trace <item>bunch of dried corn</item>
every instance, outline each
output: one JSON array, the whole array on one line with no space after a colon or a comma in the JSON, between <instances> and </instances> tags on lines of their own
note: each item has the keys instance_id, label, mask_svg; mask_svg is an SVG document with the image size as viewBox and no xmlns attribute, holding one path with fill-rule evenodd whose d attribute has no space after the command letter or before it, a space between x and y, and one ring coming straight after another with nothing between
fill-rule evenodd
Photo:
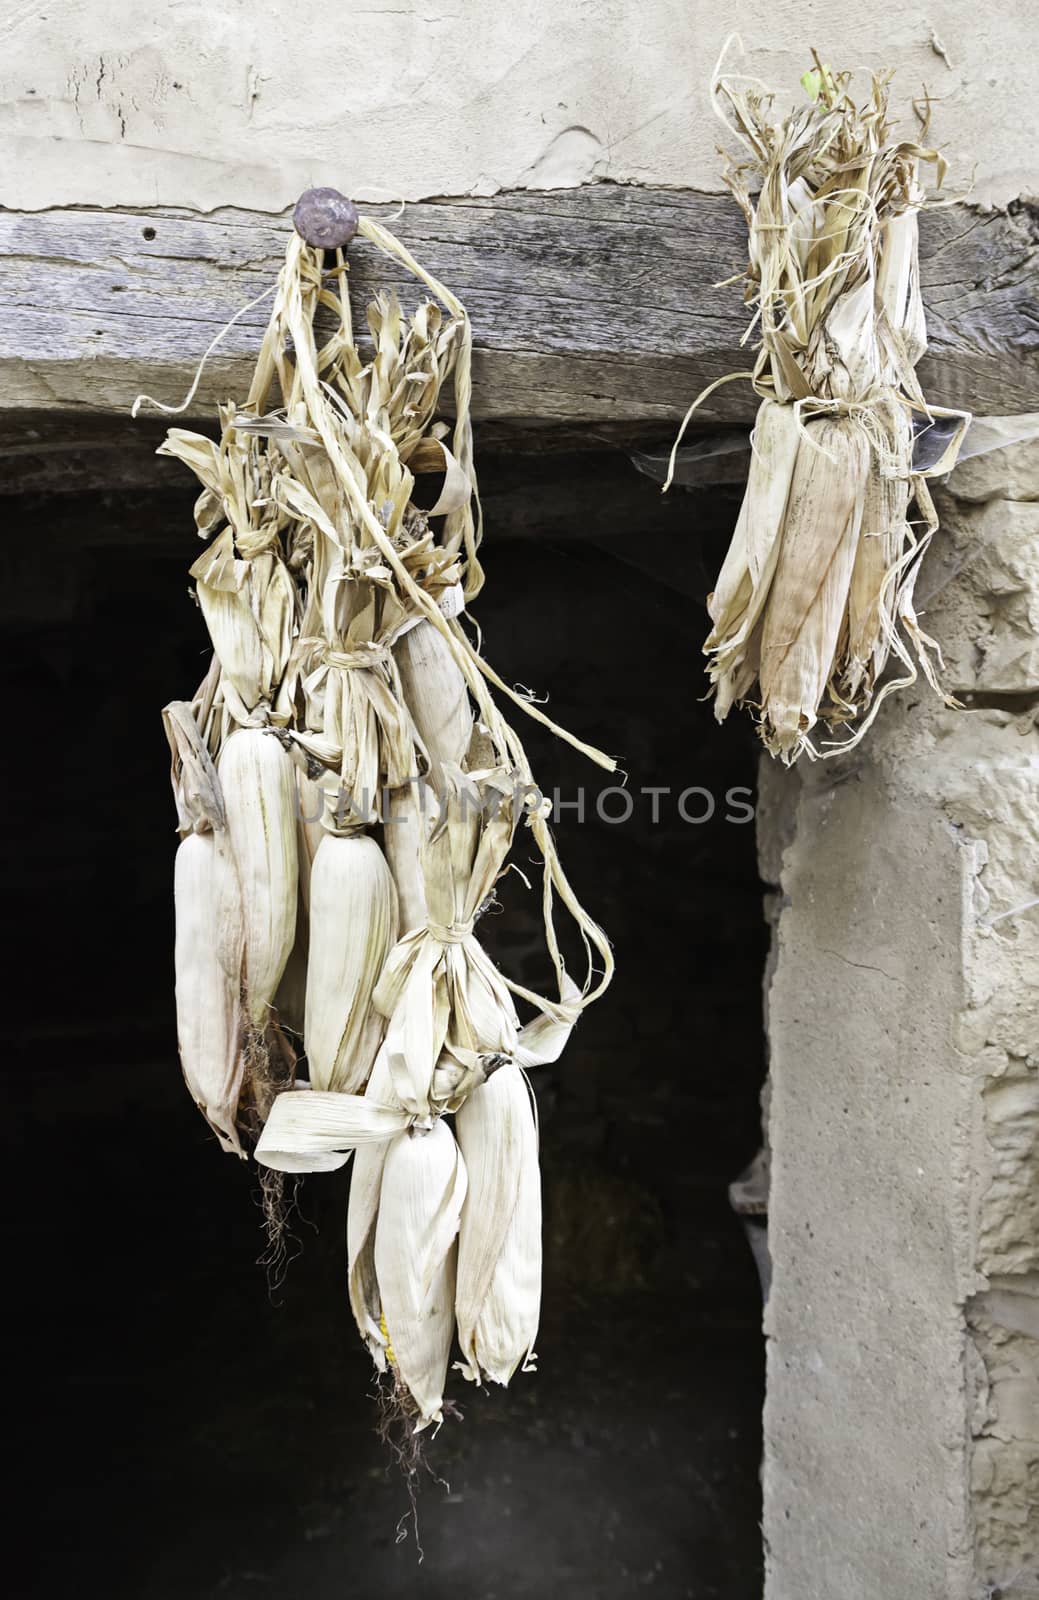
<instances>
[{"instance_id":1,"label":"bunch of dried corn","mask_svg":"<svg viewBox=\"0 0 1039 1600\"><path fill-rule=\"evenodd\" d=\"M851 99L849 74L835 75L817 62L804 81L812 103L776 123L770 97L751 80L716 75L712 86L749 157L725 176L747 219L751 242L746 301L754 306L761 344L750 377L760 398L747 489L731 545L708 606L713 626L704 646L720 721L736 701L753 705L766 748L787 762L820 752L809 737L817 722L853 730L822 753L846 749L864 734L885 695L916 680L917 662L937 690L938 647L918 627L912 595L920 560L937 524L923 475L913 468L913 437L939 415L957 419L952 443L928 474L950 470L970 417L927 406L914 370L926 344L917 254L917 215L925 200L917 178L921 162L945 166L937 152L892 136L887 111L888 77L873 78L871 98L861 107ZM905 673L878 684L893 654ZM923 524L914 528L908 509L914 497Z\"/></svg>"},{"instance_id":2,"label":"bunch of dried corn","mask_svg":"<svg viewBox=\"0 0 1039 1600\"><path fill-rule=\"evenodd\" d=\"M350 1297L360 1332L418 1427L440 1418L456 1312L467 1374L505 1382L531 1349L540 1299L540 1203L535 1126L522 1070L557 1058L582 1008L602 993L613 972L608 941L579 904L563 873L522 744L492 696L495 687L568 740L535 706L502 683L474 646L460 616L482 580L468 401L470 333L465 310L376 222L362 221L361 236L414 273L437 296L406 321L394 297L379 296L367 311L373 354L364 361L354 338L343 257L326 273L322 255L292 236L247 404L222 408L220 443L175 428L163 449L188 463L204 485L195 516L208 549L192 569L215 660L194 701L166 708L181 832L177 871L177 995L183 1065L191 1090L223 1142L241 1153L241 1132L257 1133L255 1158L273 1171L330 1171L355 1155L348 1224ZM542 859L545 941L559 992L546 998L504 976L475 936L521 824ZM560 899L577 926L589 963L580 989L565 970L553 910ZM414 503L416 474L442 473L441 494L428 513ZM312 324L319 305L333 314L335 329L319 349ZM437 419L441 390L453 382L454 431ZM515 997L533 1006L534 1019L521 1027ZM467 1162L473 1164L474 1202L466 1204ZM460 1147L444 1118L457 1113ZM608 769L608 757L570 740ZM257 1067L282 1061L281 1077Z\"/></svg>"}]
</instances>

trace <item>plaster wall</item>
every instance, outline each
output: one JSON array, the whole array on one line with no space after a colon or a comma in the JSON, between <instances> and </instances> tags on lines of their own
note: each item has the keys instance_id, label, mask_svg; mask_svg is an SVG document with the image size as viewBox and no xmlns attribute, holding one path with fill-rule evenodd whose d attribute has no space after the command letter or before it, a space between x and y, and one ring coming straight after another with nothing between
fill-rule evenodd
<instances>
[{"instance_id":1,"label":"plaster wall","mask_svg":"<svg viewBox=\"0 0 1039 1600\"><path fill-rule=\"evenodd\" d=\"M710 74L730 32L738 31L748 52L741 67L792 97L813 45L832 66L898 69L894 102L911 127L910 101L925 87L936 102L933 135L951 160L950 187L960 191L975 177L974 198L995 205L1035 191L1031 52L1020 47L1035 17L1031 0L986 9L964 0L933 0L924 8L883 0L864 8L839 0L741 0L723 9L709 0L360 0L322 6L274 0L8 0L0 12L0 152L3 205L20 210L62 205L179 205L206 210L226 205L280 212L310 184L331 183L365 200L493 193L501 189L568 187L603 178L621 182L720 190L719 127L708 100Z\"/></svg>"}]
</instances>

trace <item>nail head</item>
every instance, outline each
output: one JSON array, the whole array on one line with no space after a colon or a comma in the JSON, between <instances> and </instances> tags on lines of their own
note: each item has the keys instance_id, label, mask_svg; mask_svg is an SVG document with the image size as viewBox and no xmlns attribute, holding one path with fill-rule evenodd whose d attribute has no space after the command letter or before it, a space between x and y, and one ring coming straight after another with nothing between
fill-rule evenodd
<instances>
[{"instance_id":1,"label":"nail head","mask_svg":"<svg viewBox=\"0 0 1039 1600\"><path fill-rule=\"evenodd\" d=\"M330 250L344 248L356 234L359 221L358 211L352 201L332 187L317 187L305 191L297 203L293 213L294 226L305 242L315 248Z\"/></svg>"}]
</instances>

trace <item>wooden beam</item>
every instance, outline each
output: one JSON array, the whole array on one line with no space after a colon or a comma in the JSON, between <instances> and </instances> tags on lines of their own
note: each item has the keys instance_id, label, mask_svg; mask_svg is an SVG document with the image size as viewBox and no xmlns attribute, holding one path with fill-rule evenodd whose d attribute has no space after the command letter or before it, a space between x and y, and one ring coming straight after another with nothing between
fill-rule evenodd
<instances>
[{"instance_id":1,"label":"wooden beam","mask_svg":"<svg viewBox=\"0 0 1039 1600\"><path fill-rule=\"evenodd\" d=\"M603 184L572 190L411 204L392 226L418 257L468 304L475 331L474 414L492 423L545 428L670 427L699 390L716 377L750 365L739 344L747 319L738 284L718 285L742 269L746 254L745 224L733 201L723 196ZM171 403L183 399L202 351L227 320L274 281L290 220L233 209L203 214L165 208L143 211L77 209L0 214L0 412L124 413L140 390ZM1034 273L1036 213L1024 205L988 214L962 205L924 213L921 222L921 265L931 344L920 373L933 401L1001 415L1035 408L1039 386L1039 322ZM207 414L219 399L244 392L267 303L244 314L210 360L192 413ZM377 286L393 282L412 304L416 289L364 242L355 242L350 253L358 303ZM732 384L718 391L703 411L703 424L745 423L755 410L750 385Z\"/></svg>"}]
</instances>

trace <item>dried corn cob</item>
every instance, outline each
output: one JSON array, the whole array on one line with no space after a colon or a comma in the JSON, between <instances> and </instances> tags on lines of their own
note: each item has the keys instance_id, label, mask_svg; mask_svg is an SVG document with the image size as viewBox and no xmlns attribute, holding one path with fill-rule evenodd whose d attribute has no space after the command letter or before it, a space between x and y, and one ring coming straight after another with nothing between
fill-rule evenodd
<instances>
[{"instance_id":1,"label":"dried corn cob","mask_svg":"<svg viewBox=\"0 0 1039 1600\"><path fill-rule=\"evenodd\" d=\"M541 1289L541 1201L536 1132L530 1092L519 1068L511 1063L498 1067L484 1084L474 1089L456 1114L456 1134L469 1179L460 1225L456 1301L459 1340L467 1365L465 1375L478 1382L484 1376L506 1385L522 1362L528 1365L539 1321Z\"/></svg>"},{"instance_id":2,"label":"dried corn cob","mask_svg":"<svg viewBox=\"0 0 1039 1600\"><path fill-rule=\"evenodd\" d=\"M907 519L911 489L909 474L896 475L894 467L885 473L881 457L871 453L862 507L862 521L848 598L847 615L848 638L844 649L838 653L841 664L834 695L852 707L861 696L870 699L890 655L895 619L893 603L903 552L913 546ZM886 443L893 464L911 459L911 426L907 410L890 401L877 407L877 419L885 427Z\"/></svg>"},{"instance_id":3,"label":"dried corn cob","mask_svg":"<svg viewBox=\"0 0 1039 1600\"><path fill-rule=\"evenodd\" d=\"M816 722L817 710L830 678L856 556L869 458L867 441L849 419L819 419L808 423L798 453L783 522L781 551L763 620L759 672L762 702L762 738L773 753L795 754Z\"/></svg>"},{"instance_id":4,"label":"dried corn cob","mask_svg":"<svg viewBox=\"0 0 1039 1600\"><path fill-rule=\"evenodd\" d=\"M791 408L768 400L762 402L753 434L749 480L735 532L713 593L708 598L708 610L714 625L703 649L711 656L709 672L716 689L716 715L721 721L735 700L745 698L757 676L760 653L760 622L779 557L784 522L800 441L796 415Z\"/></svg>"},{"instance_id":5,"label":"dried corn cob","mask_svg":"<svg viewBox=\"0 0 1039 1600\"><path fill-rule=\"evenodd\" d=\"M372 994L398 933L396 891L382 851L371 837L356 833L341 837L327 833L313 861L310 891L310 959L307 973L305 1039L311 1082L315 1089L357 1093L369 1077L386 1023L372 1005Z\"/></svg>"},{"instance_id":6,"label":"dried corn cob","mask_svg":"<svg viewBox=\"0 0 1039 1600\"><path fill-rule=\"evenodd\" d=\"M223 521L227 524L191 568L198 598L222 671L224 699L238 725L260 725L272 717L284 721L286 710L277 703L292 644L297 604L296 588L284 562L279 534L287 520L270 493L273 467L259 440L230 426L230 409L221 411L222 435L220 443L182 429L171 429L159 453L174 456L190 466L205 487L194 509L200 532L209 533Z\"/></svg>"},{"instance_id":7,"label":"dried corn cob","mask_svg":"<svg viewBox=\"0 0 1039 1600\"><path fill-rule=\"evenodd\" d=\"M382 1173L374 1245L374 1263L381 1308L381 1322L390 1359L418 1409L421 1426L442 1419L441 1407L454 1329L454 1304L457 1238L466 1187L466 1168L451 1132L442 1118L427 1129L416 1126L395 1138L387 1149Z\"/></svg>"},{"instance_id":8,"label":"dried corn cob","mask_svg":"<svg viewBox=\"0 0 1039 1600\"><path fill-rule=\"evenodd\" d=\"M387 858L398 889L402 932L426 926L427 909L422 860L425 843L436 820L439 793L450 792L444 771L460 767L470 746L474 722L466 682L445 640L430 623L423 621L403 633L394 649L402 690L429 768L425 777L391 792L386 810L384 838Z\"/></svg>"},{"instance_id":9,"label":"dried corn cob","mask_svg":"<svg viewBox=\"0 0 1039 1600\"><path fill-rule=\"evenodd\" d=\"M400 933L424 927L427 919L427 908L422 868L422 852L430 831L436 823L438 804L435 794L421 779L402 788L390 791L384 819L384 842L386 856L398 894Z\"/></svg>"},{"instance_id":10,"label":"dried corn cob","mask_svg":"<svg viewBox=\"0 0 1039 1600\"><path fill-rule=\"evenodd\" d=\"M357 1146L352 1166L347 1219L348 1282L351 1306L359 1332L380 1370L386 1370L386 1334L375 1264L374 1247L383 1169L389 1145L387 1141ZM377 1058L365 1095L372 1103L399 1108L386 1055L384 1049Z\"/></svg>"},{"instance_id":11,"label":"dried corn cob","mask_svg":"<svg viewBox=\"0 0 1039 1600\"><path fill-rule=\"evenodd\" d=\"M254 728L235 731L225 744L217 766L227 815L228 835L239 878L245 922L245 1000L248 1019L256 1029L264 1025L293 944L297 904L296 790L291 760L276 737Z\"/></svg>"},{"instance_id":12,"label":"dried corn cob","mask_svg":"<svg viewBox=\"0 0 1039 1600\"><path fill-rule=\"evenodd\" d=\"M228 846L211 833L190 833L178 847L175 864L175 952L177 1025L181 1064L189 1091L225 1150L243 1156L235 1121L244 1068L239 998L244 932L237 876Z\"/></svg>"},{"instance_id":13,"label":"dried corn cob","mask_svg":"<svg viewBox=\"0 0 1039 1600\"><path fill-rule=\"evenodd\" d=\"M473 728L473 717L465 679L445 638L427 621L422 621L399 637L394 650L404 697L430 764L429 782L435 790L440 790L442 768L460 766L468 750Z\"/></svg>"}]
</instances>

